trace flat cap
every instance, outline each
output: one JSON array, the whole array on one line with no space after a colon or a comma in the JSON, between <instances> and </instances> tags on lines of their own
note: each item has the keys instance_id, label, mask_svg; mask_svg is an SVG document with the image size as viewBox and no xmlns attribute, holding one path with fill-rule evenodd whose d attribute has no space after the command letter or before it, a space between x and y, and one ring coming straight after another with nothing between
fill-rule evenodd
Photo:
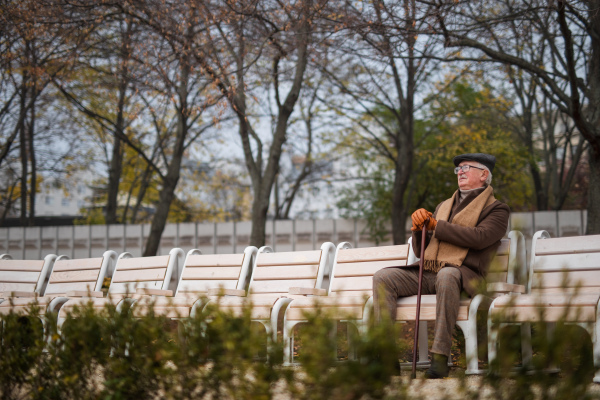
<instances>
[{"instance_id":1,"label":"flat cap","mask_svg":"<svg viewBox=\"0 0 600 400\"><path fill-rule=\"evenodd\" d=\"M466 154L458 155L453 158L454 165L457 166L464 161L473 161L478 162L482 164L488 168L492 173L496 162L496 158L492 155L487 154L483 153L468 153Z\"/></svg>"}]
</instances>

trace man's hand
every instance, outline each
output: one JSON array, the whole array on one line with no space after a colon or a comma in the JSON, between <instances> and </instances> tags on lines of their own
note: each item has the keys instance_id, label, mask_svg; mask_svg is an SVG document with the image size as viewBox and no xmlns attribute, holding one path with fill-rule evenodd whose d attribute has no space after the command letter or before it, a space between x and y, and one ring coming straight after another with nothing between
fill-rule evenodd
<instances>
[{"instance_id":1,"label":"man's hand","mask_svg":"<svg viewBox=\"0 0 600 400\"><path fill-rule=\"evenodd\" d=\"M437 225L437 220L430 216L429 221L427 226L427 230L434 231Z\"/></svg>"},{"instance_id":2,"label":"man's hand","mask_svg":"<svg viewBox=\"0 0 600 400\"><path fill-rule=\"evenodd\" d=\"M413 225L411 229L413 231L415 231L422 230L423 224L427 218L431 217L432 213L428 211L423 208L416 210L411 216L412 221ZM431 224L432 223L428 224L428 229Z\"/></svg>"}]
</instances>

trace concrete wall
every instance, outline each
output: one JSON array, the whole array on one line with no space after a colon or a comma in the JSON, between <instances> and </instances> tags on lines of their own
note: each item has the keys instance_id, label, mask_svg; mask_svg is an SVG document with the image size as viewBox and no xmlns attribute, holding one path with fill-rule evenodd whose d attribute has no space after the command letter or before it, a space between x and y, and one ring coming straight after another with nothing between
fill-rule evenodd
<instances>
[{"instance_id":1,"label":"concrete wall","mask_svg":"<svg viewBox=\"0 0 600 400\"><path fill-rule=\"evenodd\" d=\"M73 258L98 257L108 248L119 253L126 251L140 257L150 230L150 225L95 225L90 226L28 227L0 228L0 254L8 253L16 259L41 259L49 253L63 254ZM355 247L365 247L374 246L365 230L365 220L324 219L322 220L296 220L268 221L266 243L276 251L294 251L318 249L323 242L330 241L336 243L348 241ZM251 222L244 222L167 224L162 237L159 254L167 254L174 247L179 247L187 251L196 248L201 250L203 254L228 253L241 253L249 243ZM527 249L530 244L530 239L534 232L543 229L548 231L552 237L584 235L587 211L574 211L552 211L521 213L512 213L509 229L521 230L527 239ZM407 233L410 233L410 218L406 225ZM393 243L389 240L379 245L389 245Z\"/></svg>"}]
</instances>

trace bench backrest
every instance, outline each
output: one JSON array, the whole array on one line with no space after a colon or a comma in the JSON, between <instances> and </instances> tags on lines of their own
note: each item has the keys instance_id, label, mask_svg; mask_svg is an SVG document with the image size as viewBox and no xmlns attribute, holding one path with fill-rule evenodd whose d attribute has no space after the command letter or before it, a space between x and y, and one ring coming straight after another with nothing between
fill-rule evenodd
<instances>
[{"instance_id":1,"label":"bench backrest","mask_svg":"<svg viewBox=\"0 0 600 400\"><path fill-rule=\"evenodd\" d=\"M383 246L351 249L349 243L341 243L337 249L335 261L332 273L329 295L338 296L373 296L373 275L380 269L393 266L402 266L407 265L410 245Z\"/></svg>"},{"instance_id":2,"label":"bench backrest","mask_svg":"<svg viewBox=\"0 0 600 400\"><path fill-rule=\"evenodd\" d=\"M250 270L258 249L253 246L248 246L242 254L217 254L203 255L197 250L193 250L188 252L175 296L190 298L196 298L206 296L209 289L217 288L230 289L245 289L246 282L248 273Z\"/></svg>"},{"instance_id":3,"label":"bench backrest","mask_svg":"<svg viewBox=\"0 0 600 400\"><path fill-rule=\"evenodd\" d=\"M109 269L113 268L117 258L117 253L113 251L106 251L103 256L98 258L78 259L69 259L62 256L58 258L54 264L45 293L45 295L60 296L65 296L68 291L100 291L105 277Z\"/></svg>"},{"instance_id":4,"label":"bench backrest","mask_svg":"<svg viewBox=\"0 0 600 400\"><path fill-rule=\"evenodd\" d=\"M112 278L109 288L108 294L112 296L118 296L128 294L134 295L137 288L151 288L149 289L175 290L176 281L172 282L173 272L178 270L180 265L183 263L184 255L183 250L176 248L170 251L169 255L162 256L142 257L132 257L130 253L124 253L119 256Z\"/></svg>"},{"instance_id":5,"label":"bench backrest","mask_svg":"<svg viewBox=\"0 0 600 400\"><path fill-rule=\"evenodd\" d=\"M45 291L46 280L57 257L56 255L48 255L42 260L13 260L7 255L2 255L0 261L0 293L6 293L18 291L21 292L35 292L39 295L43 295Z\"/></svg>"},{"instance_id":6,"label":"bench backrest","mask_svg":"<svg viewBox=\"0 0 600 400\"><path fill-rule=\"evenodd\" d=\"M526 285L528 280L528 273L526 259L525 241L523 234L519 231L509 231L508 238L502 239L494 257L491 262L486 281L488 283L500 282L504 283Z\"/></svg>"},{"instance_id":7,"label":"bench backrest","mask_svg":"<svg viewBox=\"0 0 600 400\"><path fill-rule=\"evenodd\" d=\"M316 288L322 288L324 273L329 271L333 261L335 250L333 243L327 242L322 245L320 250L273 253L269 247L262 247L258 252L253 270L249 288L251 294L256 296L267 295L271 296L278 295L287 295L291 287Z\"/></svg>"},{"instance_id":8,"label":"bench backrest","mask_svg":"<svg viewBox=\"0 0 600 400\"><path fill-rule=\"evenodd\" d=\"M551 238L546 231L537 231L532 240L531 277L528 292L534 294L546 293L550 294L557 293L600 293L600 235L579 236L571 237Z\"/></svg>"},{"instance_id":9,"label":"bench backrest","mask_svg":"<svg viewBox=\"0 0 600 400\"><path fill-rule=\"evenodd\" d=\"M486 283L505 283L525 285L529 279L526 259L525 240L523 234L519 231L512 230L508 233L507 238L501 239L500 244L491 262L486 279ZM409 265L419 260L414 253L412 246L412 237L408 242L411 246L408 263Z\"/></svg>"}]
</instances>

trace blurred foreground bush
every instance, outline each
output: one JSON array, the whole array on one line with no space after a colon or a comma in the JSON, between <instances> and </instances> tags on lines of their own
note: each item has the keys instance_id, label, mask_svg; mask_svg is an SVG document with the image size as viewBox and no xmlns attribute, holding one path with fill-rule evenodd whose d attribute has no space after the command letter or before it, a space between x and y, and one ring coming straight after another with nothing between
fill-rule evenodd
<instances>
[{"instance_id":1,"label":"blurred foreground bush","mask_svg":"<svg viewBox=\"0 0 600 400\"><path fill-rule=\"evenodd\" d=\"M407 350L398 348L391 340L392 327L387 324L371 327L365 336L352 338L357 345L358 361L339 361L335 350L341 344L334 328L336 323L321 309L307 316L308 322L297 329L301 346L295 367L282 366L282 343L270 343L262 326L251 322L250 313L252 305L248 304L240 316L219 311L218 305L208 307L194 317L175 321L153 313L151 305L134 319L128 307L117 308L113 304L99 312L90 307L78 308L69 316L60 333L55 330L55 315L46 315L43 322L48 328L44 334L34 306L27 314L10 314L2 317L2 339L0 349L0 398L7 399L267 399L273 398L308 399L431 398L417 382L408 392L410 371L403 372L401 378L394 378L398 354ZM560 324L548 334L542 323L534 327L534 361L528 369L518 367L519 337L508 330L503 336L495 374L484 377L468 387L460 368L454 368L452 374L459 382L456 392L444 392L448 398L555 399L593 398L597 390L590 390L593 370L590 338L579 331ZM551 368L559 372L548 374Z\"/></svg>"}]
</instances>

